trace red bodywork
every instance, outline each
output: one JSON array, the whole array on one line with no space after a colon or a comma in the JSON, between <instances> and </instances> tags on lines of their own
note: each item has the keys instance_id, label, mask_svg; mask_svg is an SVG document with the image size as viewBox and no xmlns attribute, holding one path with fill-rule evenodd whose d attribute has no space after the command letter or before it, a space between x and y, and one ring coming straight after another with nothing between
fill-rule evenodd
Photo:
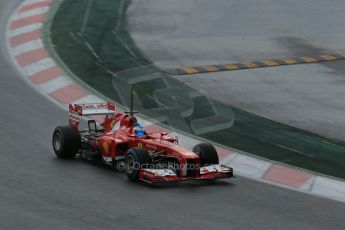
<instances>
[{"instance_id":1,"label":"red bodywork","mask_svg":"<svg viewBox=\"0 0 345 230\"><path fill-rule=\"evenodd\" d=\"M128 149L136 147L141 147L147 149L150 154L162 153L165 158L173 159L179 166L178 175L169 169L156 169L142 168L139 174L139 179L150 183L179 181L190 180L199 180L216 179L233 177L232 169L222 165L215 165L206 167L196 168L199 163L199 156L195 153L179 146L177 138L169 136L164 132L145 133L142 137L135 134L134 129L137 123L136 118L127 114L121 113L115 113L115 105L110 103L99 103L95 104L70 105L69 112L69 117L70 125L79 130L79 125L82 116L97 115L105 115L104 121L100 125L103 129L101 134L90 143L90 150L95 151L99 151L103 158L115 160L123 159ZM187 164L191 164L195 165L195 170L184 169Z\"/></svg>"}]
</instances>

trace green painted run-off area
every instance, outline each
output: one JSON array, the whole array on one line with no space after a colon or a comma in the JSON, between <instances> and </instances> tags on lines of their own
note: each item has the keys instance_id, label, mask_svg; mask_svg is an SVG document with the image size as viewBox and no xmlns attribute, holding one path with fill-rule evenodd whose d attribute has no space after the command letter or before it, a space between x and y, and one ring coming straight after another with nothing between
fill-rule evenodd
<instances>
[{"instance_id":1,"label":"green painted run-off area","mask_svg":"<svg viewBox=\"0 0 345 230\"><path fill-rule=\"evenodd\" d=\"M340 141L325 138L254 115L233 107L228 107L207 98L193 89L168 76L152 65L134 44L126 28L126 11L129 1L125 0L65 0L57 10L55 16L50 23L51 44L58 56L71 71L86 84L107 97L123 105L128 106L128 99L129 85L133 85L136 92L136 109L142 113L170 126L190 134L202 137L221 144L273 160L345 179L345 143Z\"/></svg>"}]
</instances>

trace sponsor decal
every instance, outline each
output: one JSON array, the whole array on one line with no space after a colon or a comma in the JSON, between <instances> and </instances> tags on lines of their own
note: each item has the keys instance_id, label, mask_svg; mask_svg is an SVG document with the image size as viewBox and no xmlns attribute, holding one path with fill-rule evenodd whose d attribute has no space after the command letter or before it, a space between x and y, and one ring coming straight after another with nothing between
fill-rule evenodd
<instances>
[{"instance_id":1,"label":"sponsor decal","mask_svg":"<svg viewBox=\"0 0 345 230\"><path fill-rule=\"evenodd\" d=\"M79 105L83 108L81 109L99 109L108 108L108 107L107 103L98 103L96 104L83 104Z\"/></svg>"},{"instance_id":2,"label":"sponsor decal","mask_svg":"<svg viewBox=\"0 0 345 230\"><path fill-rule=\"evenodd\" d=\"M78 115L72 114L72 112L69 116L69 119L77 121L80 121L81 119L82 118Z\"/></svg>"},{"instance_id":3,"label":"sponsor decal","mask_svg":"<svg viewBox=\"0 0 345 230\"><path fill-rule=\"evenodd\" d=\"M107 142L103 142L102 145L102 147L105 153L108 153L109 151L109 144Z\"/></svg>"},{"instance_id":4,"label":"sponsor decal","mask_svg":"<svg viewBox=\"0 0 345 230\"><path fill-rule=\"evenodd\" d=\"M176 152L172 152L172 155L177 156L179 157L180 155L180 153Z\"/></svg>"}]
</instances>

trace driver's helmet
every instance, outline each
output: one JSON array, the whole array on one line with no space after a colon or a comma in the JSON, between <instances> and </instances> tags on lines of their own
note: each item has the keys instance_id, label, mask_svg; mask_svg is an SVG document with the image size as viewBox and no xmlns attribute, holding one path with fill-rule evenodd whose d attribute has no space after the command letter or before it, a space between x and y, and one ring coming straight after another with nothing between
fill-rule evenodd
<instances>
[{"instance_id":1,"label":"driver's helmet","mask_svg":"<svg viewBox=\"0 0 345 230\"><path fill-rule=\"evenodd\" d=\"M140 137L145 135L145 131L143 129L144 127L138 123L137 123L134 129L134 133L138 136Z\"/></svg>"}]
</instances>

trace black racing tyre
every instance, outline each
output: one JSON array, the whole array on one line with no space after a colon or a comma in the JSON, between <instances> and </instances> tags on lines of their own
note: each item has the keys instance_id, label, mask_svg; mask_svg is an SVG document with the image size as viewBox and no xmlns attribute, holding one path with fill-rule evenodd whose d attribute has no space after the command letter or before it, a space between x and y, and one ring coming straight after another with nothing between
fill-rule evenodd
<instances>
[{"instance_id":1,"label":"black racing tyre","mask_svg":"<svg viewBox=\"0 0 345 230\"><path fill-rule=\"evenodd\" d=\"M59 126L55 128L53 135L52 142L54 151L56 155L60 158L73 158L81 148L81 138L78 132L74 127L70 126Z\"/></svg>"},{"instance_id":2,"label":"black racing tyre","mask_svg":"<svg viewBox=\"0 0 345 230\"><path fill-rule=\"evenodd\" d=\"M152 159L151 159L147 150L143 148L131 148L126 152L125 157L125 168L126 174L129 180L134 181L138 180L139 173L141 168L142 168L146 165L144 164L148 164L152 163Z\"/></svg>"},{"instance_id":3,"label":"black racing tyre","mask_svg":"<svg viewBox=\"0 0 345 230\"><path fill-rule=\"evenodd\" d=\"M217 152L215 148L212 144L206 143L200 143L193 148L193 152L199 155L200 161L200 165L203 166L210 165L219 164L219 160Z\"/></svg>"}]
</instances>

